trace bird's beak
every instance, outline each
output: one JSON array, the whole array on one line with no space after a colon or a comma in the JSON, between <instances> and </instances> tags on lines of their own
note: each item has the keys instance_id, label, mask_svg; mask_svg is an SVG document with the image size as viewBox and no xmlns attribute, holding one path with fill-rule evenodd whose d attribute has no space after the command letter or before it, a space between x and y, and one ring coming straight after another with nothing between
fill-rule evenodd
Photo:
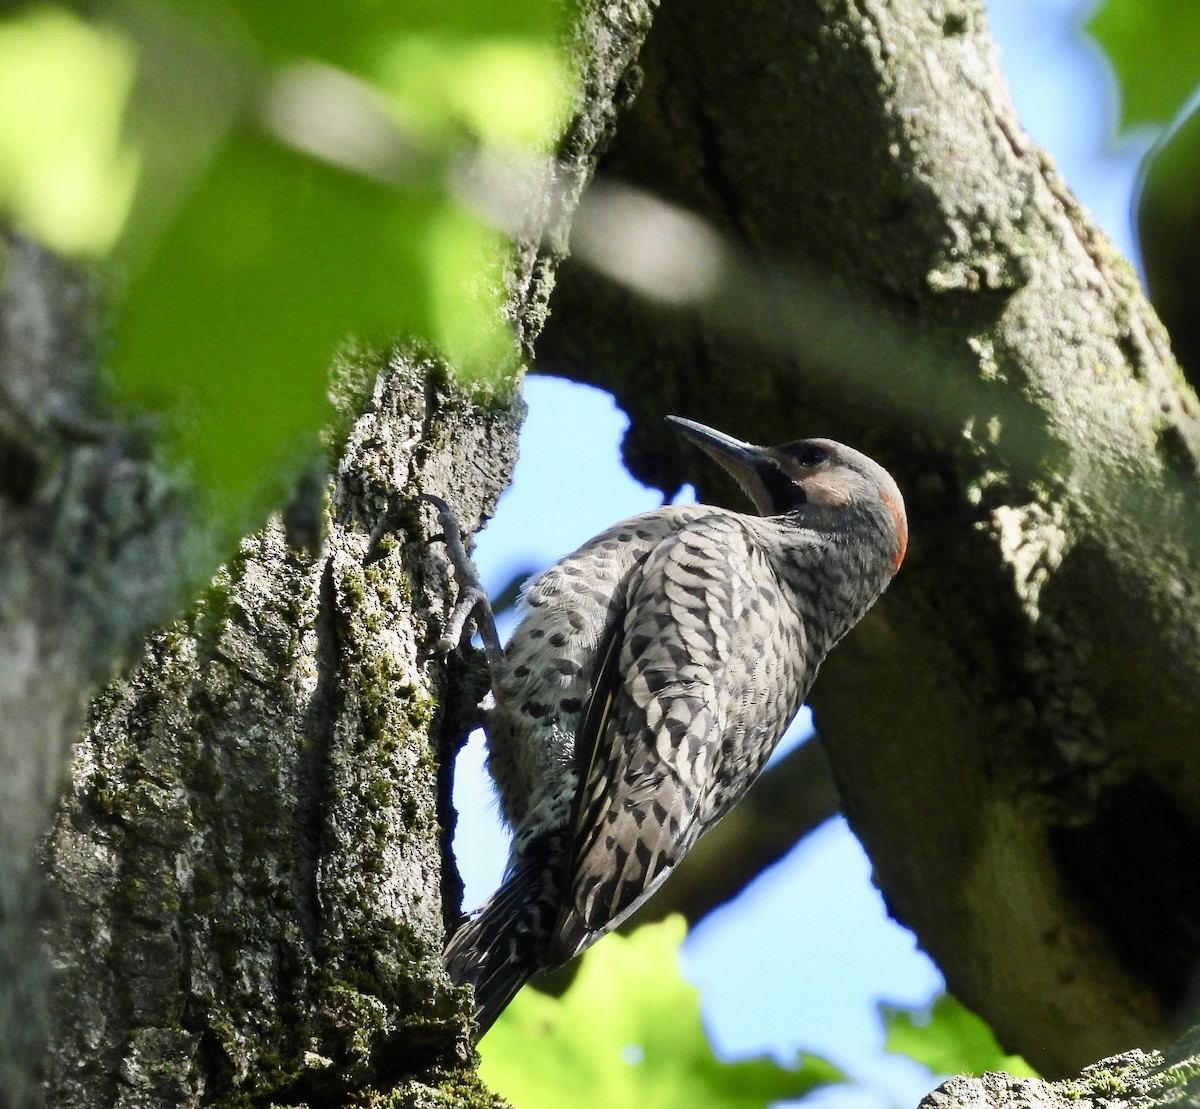
<instances>
[{"instance_id":1,"label":"bird's beak","mask_svg":"<svg viewBox=\"0 0 1200 1109\"><path fill-rule=\"evenodd\" d=\"M763 480L762 471L767 467L777 470L777 465L765 448L743 442L699 423L669 414L665 420L721 465L738 483L754 503L760 514L770 514L772 503Z\"/></svg>"}]
</instances>

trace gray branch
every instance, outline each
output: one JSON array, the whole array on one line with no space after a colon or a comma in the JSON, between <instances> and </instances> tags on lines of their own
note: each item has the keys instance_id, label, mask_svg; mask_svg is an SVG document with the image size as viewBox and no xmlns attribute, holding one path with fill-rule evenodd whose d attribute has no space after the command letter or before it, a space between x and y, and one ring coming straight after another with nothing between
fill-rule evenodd
<instances>
[{"instance_id":1,"label":"gray branch","mask_svg":"<svg viewBox=\"0 0 1200 1109\"><path fill-rule=\"evenodd\" d=\"M1200 1062L1194 1038L1185 1038L1165 1052L1135 1050L1089 1065L1076 1077L1055 1082L991 1073L978 1077L962 1076L953 1078L921 1100L920 1109L1086 1109L1105 1109L1116 1104L1131 1109L1147 1109L1152 1106L1196 1103Z\"/></svg>"}]
</instances>

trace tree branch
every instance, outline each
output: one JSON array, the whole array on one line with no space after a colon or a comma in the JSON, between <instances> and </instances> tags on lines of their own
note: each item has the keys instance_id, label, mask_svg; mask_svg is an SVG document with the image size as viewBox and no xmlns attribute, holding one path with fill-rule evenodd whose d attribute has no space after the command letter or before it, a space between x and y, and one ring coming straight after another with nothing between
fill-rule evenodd
<instances>
[{"instance_id":1,"label":"tree branch","mask_svg":"<svg viewBox=\"0 0 1200 1109\"><path fill-rule=\"evenodd\" d=\"M980 1077L960 1076L951 1079L922 1100L919 1109L954 1109L961 1106L973 1109L1013 1109L1033 1105L1062 1109L1094 1106L1100 1109L1117 1103L1136 1109L1152 1106L1185 1103L1195 1098L1199 1058L1194 1037L1185 1037L1164 1053L1135 1050L1100 1061L1083 1069L1078 1077L1052 1082L1035 1079L1018 1079L1005 1074L988 1073Z\"/></svg>"}]
</instances>

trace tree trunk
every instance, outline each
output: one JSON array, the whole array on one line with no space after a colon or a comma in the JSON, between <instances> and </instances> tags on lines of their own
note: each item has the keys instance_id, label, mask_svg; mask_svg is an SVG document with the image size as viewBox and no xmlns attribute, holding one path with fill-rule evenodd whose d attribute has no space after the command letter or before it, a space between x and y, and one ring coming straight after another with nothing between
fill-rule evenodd
<instances>
[{"instance_id":1,"label":"tree trunk","mask_svg":"<svg viewBox=\"0 0 1200 1109\"><path fill-rule=\"evenodd\" d=\"M153 636L137 668L102 694L75 755L72 784L48 852L63 911L54 944L57 978L52 1086L56 1105L184 1104L242 1093L329 1105L368 1084L381 1084L469 1058L463 1015L441 968L444 905L458 904L453 866L442 866L451 760L465 729L454 708L478 698L477 684L453 657L445 665L432 654L448 584L414 498L421 489L451 495L462 518L473 525L492 508L514 460L519 403L481 411L452 386L434 363L397 355L362 395L342 387L340 405L357 412L324 507L325 540L315 551L293 545L281 518L250 539L185 621Z\"/></svg>"},{"instance_id":2,"label":"tree trunk","mask_svg":"<svg viewBox=\"0 0 1200 1109\"><path fill-rule=\"evenodd\" d=\"M1 243L5 277L0 296L0 615L0 1086L5 1104L20 1107L40 1100L38 1079L49 1026L46 965L38 956L38 934L49 905L36 857L61 787L64 764L84 718L88 693L136 648L138 637L151 620L163 617L177 599L184 516L172 485L147 462L145 444L137 430L109 423L95 401L91 289L82 275L26 241L7 235Z\"/></svg>"}]
</instances>

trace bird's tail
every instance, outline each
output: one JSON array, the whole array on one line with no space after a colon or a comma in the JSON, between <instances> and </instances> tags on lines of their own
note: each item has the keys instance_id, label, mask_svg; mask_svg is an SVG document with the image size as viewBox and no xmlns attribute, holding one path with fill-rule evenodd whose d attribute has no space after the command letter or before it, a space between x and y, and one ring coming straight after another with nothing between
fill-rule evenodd
<instances>
[{"instance_id":1,"label":"bird's tail","mask_svg":"<svg viewBox=\"0 0 1200 1109\"><path fill-rule=\"evenodd\" d=\"M544 967L547 948L559 912L561 875L567 846L566 830L549 831L527 843L497 892L452 935L444 954L444 966L455 984L471 984L475 990L477 1038L481 1038L527 980Z\"/></svg>"}]
</instances>

